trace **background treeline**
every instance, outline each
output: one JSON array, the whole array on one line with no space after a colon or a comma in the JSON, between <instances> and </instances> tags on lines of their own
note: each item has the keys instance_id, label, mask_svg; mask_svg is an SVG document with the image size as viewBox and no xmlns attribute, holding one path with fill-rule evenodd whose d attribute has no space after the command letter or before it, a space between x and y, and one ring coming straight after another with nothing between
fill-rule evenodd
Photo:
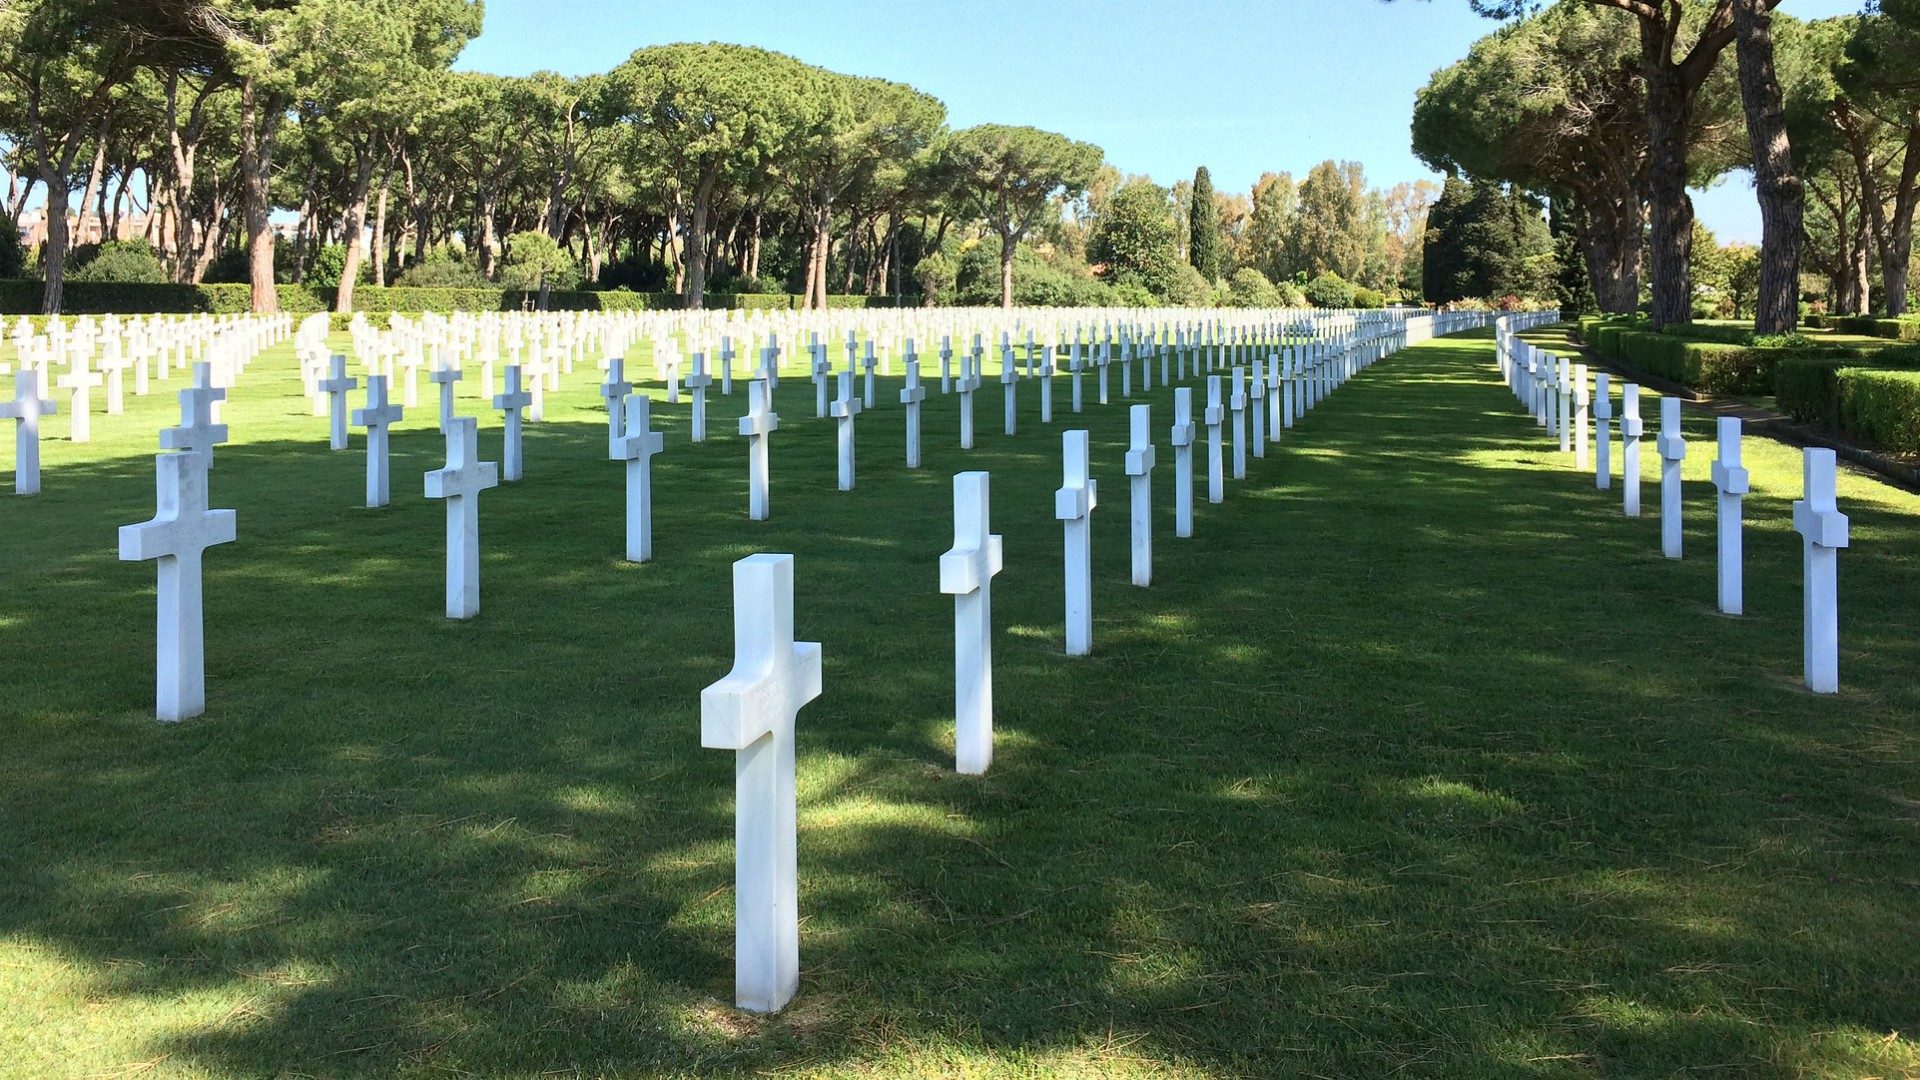
<instances>
[{"instance_id":1,"label":"background treeline","mask_svg":"<svg viewBox=\"0 0 1920 1080\"><path fill-rule=\"evenodd\" d=\"M71 207L88 242L76 244L63 214L46 214L44 241L24 252L0 229L0 275L41 278L39 308L60 310L66 283L249 283L255 309L273 310L290 284L352 311L356 288L398 286L511 296L622 290L696 306L774 293L820 307L842 293L952 303L1380 303L1419 291L1419 251L1432 184L1373 190L1357 164L1322 163L1300 181L1272 173L1247 195L1215 193L1204 174L1169 189L1119 174L1093 145L1034 128L990 125L950 130L942 102L903 84L830 72L769 51L721 43L646 47L603 75L507 77L450 68L481 25L481 5L468 0L20 0L0 6L0 134L7 140L8 212L17 220L34 206Z\"/></svg>"},{"instance_id":2,"label":"background treeline","mask_svg":"<svg viewBox=\"0 0 1920 1080\"><path fill-rule=\"evenodd\" d=\"M1563 0L1543 9L1528 0L1469 0L1479 12L1515 21L1477 43L1466 58L1436 73L1418 96L1412 123L1413 149L1428 164L1453 176L1432 212L1425 285L1430 300L1524 288L1550 273L1564 308L1621 313L1647 309L1656 328L1708 316L1752 318L1759 333L1790 332L1802 312L1903 315L1912 306L1913 223L1920 179L1920 0L1881 0L1862 15L1804 23L1771 14L1777 0L1679 0L1658 6L1634 0ZM1695 221L1686 191L1739 168L1752 168L1765 231L1762 246L1721 245ZM1531 220L1507 229L1497 207L1502 199L1551 208L1545 233ZM1551 252L1558 269L1535 260Z\"/></svg>"}]
</instances>

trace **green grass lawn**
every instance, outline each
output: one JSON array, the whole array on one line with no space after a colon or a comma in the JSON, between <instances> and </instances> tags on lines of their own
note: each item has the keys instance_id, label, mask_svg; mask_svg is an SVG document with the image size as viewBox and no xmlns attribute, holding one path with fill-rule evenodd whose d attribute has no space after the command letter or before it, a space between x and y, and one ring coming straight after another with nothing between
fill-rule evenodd
<instances>
[{"instance_id":1,"label":"green grass lawn","mask_svg":"<svg viewBox=\"0 0 1920 1080\"><path fill-rule=\"evenodd\" d=\"M1039 425L1037 388L1021 386L1021 434L1003 437L997 383L979 393L977 449L957 450L957 401L929 392L924 469L905 471L896 380L861 421L859 489L835 492L834 433L798 376L781 384L770 522L748 522L740 394L715 401L708 444L688 444L685 406L657 408L656 563L621 563L623 485L585 369L527 436L527 479L482 496L483 613L460 625L441 617L443 508L421 497L419 474L442 463L430 390L394 440L394 506L361 510L363 454L327 451L324 421L308 416L284 345L257 362L226 409L236 440L217 452L213 505L238 508L239 542L208 553L208 715L177 727L152 721L153 566L116 562L114 527L151 516L153 432L175 409L156 394L96 423L97 444L46 443L45 495L0 502L0 1073L11 1076L1257 1076L1892 1076L1920 1072L1920 752L1920 499L1849 472L1839 487L1856 546L1842 555L1842 694L1819 699L1799 689L1798 452L1752 439L1747 617L1715 614L1706 420L1689 418L1687 560L1663 560L1654 516L1630 521L1552 448L1500 385L1485 332L1427 343L1377 365L1323 404L1181 541L1172 539L1170 452L1155 477L1158 558L1153 588L1128 586L1123 403L1087 407L1104 504L1095 515L1095 655L1062 656L1059 428ZM796 553L798 632L825 645L825 693L799 716L802 990L778 1018L732 1010L732 755L698 748L698 692L731 666L730 562L756 550ZM937 556L951 543L951 474L987 468L1008 568L995 582L998 748L984 779L951 772L951 599L937 592ZM484 411L482 456L498 459L499 420ZM1171 394L1156 387L1154 425L1164 441Z\"/></svg>"}]
</instances>

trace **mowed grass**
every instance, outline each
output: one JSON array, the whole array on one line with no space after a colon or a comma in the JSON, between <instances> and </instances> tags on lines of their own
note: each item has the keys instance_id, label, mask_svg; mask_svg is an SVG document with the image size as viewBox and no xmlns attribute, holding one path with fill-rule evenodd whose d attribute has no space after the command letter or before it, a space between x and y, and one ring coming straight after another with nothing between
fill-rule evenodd
<instances>
[{"instance_id":1,"label":"mowed grass","mask_svg":"<svg viewBox=\"0 0 1920 1080\"><path fill-rule=\"evenodd\" d=\"M1752 439L1747 617L1715 614L1706 421L1689 418L1687 559L1661 558L1655 514L1629 521L1542 437L1499 384L1485 332L1425 344L1376 365L1313 412L1180 542L1171 537L1171 451L1160 447L1155 585L1128 585L1124 406L1095 406L1039 424L1037 388L1022 384L1019 435L1002 436L998 384L979 392L977 449L957 449L957 399L928 395L925 468L905 470L896 380L859 422L859 489L834 491L834 432L796 375L779 392L771 522L747 521L741 392L714 400L710 442L689 445L685 406L655 405L668 450L656 460L657 562L622 563L622 466L608 462L593 374L582 368L527 437L527 479L482 496L483 610L467 624L442 618L443 507L422 498L419 475L442 462L429 383L395 444L393 507L361 510L363 453L330 453L279 347L235 391L212 482L215 505L238 508L239 541L207 556L209 714L171 728L151 720L153 566L115 561L114 527L152 514L152 433L174 410L155 396L98 423L93 447L47 442L46 494L0 504L0 1072L13 1076L1464 1076L1896 1076L1920 1072L1920 753L1920 500L1850 472L1840 482L1856 545L1842 555L1842 694L1820 699L1799 689L1798 452ZM773 1019L732 1010L732 755L698 748L698 691L731 666L730 562L754 551L795 552L799 634L825 646L825 693L799 716L802 991ZM989 776L951 772L951 600L937 591L937 557L951 542L951 474L986 468L1008 565L994 584L998 743ZM1095 515L1095 654L1062 656L1059 429L1091 428L1103 503ZM489 460L499 456L498 416L463 394ZM1157 386L1148 399L1163 444L1171 394Z\"/></svg>"}]
</instances>

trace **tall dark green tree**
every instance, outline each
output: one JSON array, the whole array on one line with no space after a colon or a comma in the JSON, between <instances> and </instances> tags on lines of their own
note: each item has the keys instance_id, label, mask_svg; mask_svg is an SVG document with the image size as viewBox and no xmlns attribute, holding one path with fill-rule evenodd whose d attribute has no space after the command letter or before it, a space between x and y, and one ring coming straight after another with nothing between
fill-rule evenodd
<instances>
[{"instance_id":1,"label":"tall dark green tree","mask_svg":"<svg viewBox=\"0 0 1920 1080\"><path fill-rule=\"evenodd\" d=\"M1428 211L1427 226L1422 255L1423 296L1429 302L1443 305L1467 297L1465 265L1458 235L1463 213L1471 196L1470 187L1456 175L1448 175L1439 198Z\"/></svg>"},{"instance_id":2,"label":"tall dark green tree","mask_svg":"<svg viewBox=\"0 0 1920 1080\"><path fill-rule=\"evenodd\" d=\"M1189 212L1190 237L1189 246L1189 262L1210 283L1219 277L1221 246L1220 219L1209 171L1204 165L1197 169L1193 182Z\"/></svg>"},{"instance_id":3,"label":"tall dark green tree","mask_svg":"<svg viewBox=\"0 0 1920 1080\"><path fill-rule=\"evenodd\" d=\"M1570 315L1598 310L1598 304L1582 248L1582 232L1585 226L1578 208L1570 198L1558 197L1549 202L1549 230L1553 238L1553 251L1556 267L1554 290L1556 300L1563 314Z\"/></svg>"}]
</instances>

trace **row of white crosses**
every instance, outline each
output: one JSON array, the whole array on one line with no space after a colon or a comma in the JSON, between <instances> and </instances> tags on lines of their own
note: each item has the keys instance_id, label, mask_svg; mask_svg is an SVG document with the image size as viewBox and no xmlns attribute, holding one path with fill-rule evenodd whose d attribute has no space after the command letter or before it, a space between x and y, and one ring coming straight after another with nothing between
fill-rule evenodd
<instances>
[{"instance_id":1,"label":"row of white crosses","mask_svg":"<svg viewBox=\"0 0 1920 1080\"><path fill-rule=\"evenodd\" d=\"M16 401L56 389L66 394L70 442L91 442L96 390L104 391L104 412L110 416L124 412L127 376L131 371L135 397L150 393L156 380L168 380L176 367L183 371L199 359L211 363L216 386L231 387L241 371L265 348L284 338L292 326L287 316L136 316L124 320L111 314L97 321L91 316L81 316L70 325L59 314L48 318L43 332L35 333L31 321L23 316L7 335L15 350Z\"/></svg>"},{"instance_id":2,"label":"row of white crosses","mask_svg":"<svg viewBox=\"0 0 1920 1080\"><path fill-rule=\"evenodd\" d=\"M798 990L799 938L794 736L797 711L822 693L821 645L795 641L792 554L756 554L734 563L734 667L701 693L701 744L736 753L735 998L739 1007L758 1012L778 1012ZM939 559L939 588L954 597L955 761L959 773L983 775L992 761L993 739L991 580L1004 568L1003 538L992 533L988 473L964 472L954 476L954 543ZM1066 653L1081 656L1092 650L1091 515L1098 505L1088 430L1063 432L1063 486L1054 493L1056 518L1063 523L1065 541ZM1129 407L1129 447L1124 460L1132 491L1132 585L1151 584L1151 472L1155 464L1149 404ZM1178 418L1172 430L1183 510L1177 535L1191 536L1191 391L1183 386L1175 389ZM1339 382L1406 342L1405 327L1352 340L1341 355ZM765 380L755 379L750 390L755 406L741 424L760 455L771 424ZM835 416L848 425L861 403L852 393L850 372L841 372ZM902 401L912 409L924 398L911 366ZM1448 323L1453 330L1472 324L1470 316ZM1219 396L1219 375L1209 376L1215 401ZM917 454L917 441L910 435L909 454ZM1217 447L1218 415L1211 417Z\"/></svg>"},{"instance_id":3,"label":"row of white crosses","mask_svg":"<svg viewBox=\"0 0 1920 1080\"><path fill-rule=\"evenodd\" d=\"M1598 371L1590 390L1588 365L1544 352L1518 336L1519 331L1546 320L1536 316L1507 316L1496 327L1496 362L1511 390L1583 472L1589 465L1589 429L1593 440L1592 466L1596 490L1611 488L1614 413L1611 375ZM1849 544L1848 518L1838 511L1835 498L1837 461L1831 448L1803 448L1803 498L1793 503L1794 525L1804 540L1803 672L1806 685L1815 693L1838 692L1837 551ZM1742 463L1742 425L1739 417L1717 417L1716 450L1710 476L1716 490L1717 601L1721 613L1743 615L1743 499L1750 489L1750 475ZM1676 396L1659 397L1660 428L1655 446L1660 463L1661 549L1667 558L1682 559L1683 486L1680 472L1687 450L1682 430L1682 403ZM1629 381L1621 386L1621 410L1618 421L1622 460L1622 508L1626 516L1639 517L1641 510L1642 387Z\"/></svg>"}]
</instances>

